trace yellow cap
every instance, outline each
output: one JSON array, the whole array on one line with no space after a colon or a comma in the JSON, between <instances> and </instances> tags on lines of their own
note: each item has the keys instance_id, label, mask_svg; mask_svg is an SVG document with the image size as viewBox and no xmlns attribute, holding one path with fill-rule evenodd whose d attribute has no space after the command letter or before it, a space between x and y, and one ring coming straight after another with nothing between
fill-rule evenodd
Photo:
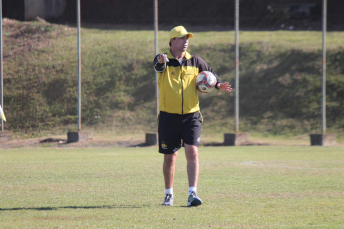
<instances>
[{"instance_id":1,"label":"yellow cap","mask_svg":"<svg viewBox=\"0 0 344 229\"><path fill-rule=\"evenodd\" d=\"M189 38L192 38L193 36L193 34L192 33L188 33L186 29L182 26L176 26L178 27L174 27L170 32L170 39L177 37L179 38L183 37L187 35L189 35Z\"/></svg>"}]
</instances>

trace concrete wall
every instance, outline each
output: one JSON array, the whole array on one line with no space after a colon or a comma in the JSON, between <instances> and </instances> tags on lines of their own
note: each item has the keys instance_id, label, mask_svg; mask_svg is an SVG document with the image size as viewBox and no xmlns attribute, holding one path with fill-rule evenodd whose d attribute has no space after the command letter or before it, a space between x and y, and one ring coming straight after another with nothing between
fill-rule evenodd
<instances>
[{"instance_id":1,"label":"concrete wall","mask_svg":"<svg viewBox=\"0 0 344 229\"><path fill-rule=\"evenodd\" d=\"M36 18L36 17L40 17L45 19L52 18L56 18L63 14L64 11L66 7L66 0L26 0L24 1L25 13L25 20L32 20Z\"/></svg>"},{"instance_id":2,"label":"concrete wall","mask_svg":"<svg viewBox=\"0 0 344 229\"><path fill-rule=\"evenodd\" d=\"M45 0L45 6L46 18L56 18L62 15L64 12L66 8L66 0Z\"/></svg>"},{"instance_id":3,"label":"concrete wall","mask_svg":"<svg viewBox=\"0 0 344 229\"><path fill-rule=\"evenodd\" d=\"M24 4L25 10L25 15L24 19L27 20L32 20L36 18L37 17L45 18L45 0L25 0Z\"/></svg>"}]
</instances>

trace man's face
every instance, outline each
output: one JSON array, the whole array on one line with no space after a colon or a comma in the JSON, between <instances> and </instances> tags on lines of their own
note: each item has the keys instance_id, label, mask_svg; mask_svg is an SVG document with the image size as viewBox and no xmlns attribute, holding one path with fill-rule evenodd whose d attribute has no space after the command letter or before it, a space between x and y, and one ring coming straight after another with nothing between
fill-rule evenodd
<instances>
[{"instance_id":1,"label":"man's face","mask_svg":"<svg viewBox=\"0 0 344 229\"><path fill-rule=\"evenodd\" d=\"M175 37L177 38L171 39L171 46L172 48L177 50L181 52L185 52L187 50L188 44L188 39L189 35L186 35L186 36L179 38Z\"/></svg>"}]
</instances>

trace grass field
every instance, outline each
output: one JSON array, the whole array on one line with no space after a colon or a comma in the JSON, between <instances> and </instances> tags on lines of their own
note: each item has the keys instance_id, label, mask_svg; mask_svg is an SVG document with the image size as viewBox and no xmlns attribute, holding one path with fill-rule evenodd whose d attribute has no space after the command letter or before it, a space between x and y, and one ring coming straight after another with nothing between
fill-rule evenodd
<instances>
[{"instance_id":1,"label":"grass field","mask_svg":"<svg viewBox=\"0 0 344 229\"><path fill-rule=\"evenodd\" d=\"M174 188L175 198L173 207L161 207L164 195L162 171L162 156L158 154L156 147L108 148L36 148L4 149L0 151L0 228L344 228L344 179L344 147L276 146L243 146L241 147L200 147L200 163L201 168L199 194L204 204L196 208L186 208L187 196L186 162L182 151L177 161L176 175Z\"/></svg>"}]
</instances>

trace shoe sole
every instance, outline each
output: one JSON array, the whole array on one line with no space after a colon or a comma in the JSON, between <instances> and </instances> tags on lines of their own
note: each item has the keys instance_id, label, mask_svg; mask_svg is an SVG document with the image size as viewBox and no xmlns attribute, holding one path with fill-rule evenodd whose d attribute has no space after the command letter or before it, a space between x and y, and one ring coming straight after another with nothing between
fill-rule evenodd
<instances>
[{"instance_id":1,"label":"shoe sole","mask_svg":"<svg viewBox=\"0 0 344 229\"><path fill-rule=\"evenodd\" d=\"M187 205L188 206L192 207L195 206L193 207L201 205L202 203L200 199L195 198L191 203L189 201Z\"/></svg>"}]
</instances>

